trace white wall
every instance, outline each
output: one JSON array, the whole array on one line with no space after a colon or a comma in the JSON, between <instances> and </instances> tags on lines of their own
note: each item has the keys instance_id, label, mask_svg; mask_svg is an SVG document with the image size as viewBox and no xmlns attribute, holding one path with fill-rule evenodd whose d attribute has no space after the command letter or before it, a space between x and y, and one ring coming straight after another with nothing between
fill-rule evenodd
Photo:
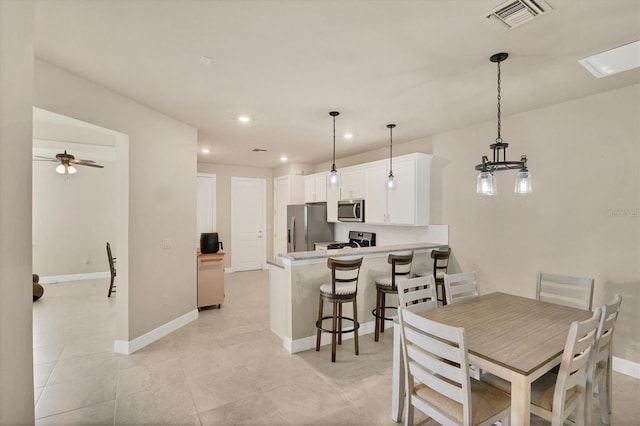
<instances>
[{"instance_id":1,"label":"white wall","mask_svg":"<svg viewBox=\"0 0 640 426\"><path fill-rule=\"evenodd\" d=\"M33 424L34 420L32 316L31 256L31 160L33 73L33 2L18 0L10 1L2 0L0 4L0 258L0 425Z\"/></svg>"},{"instance_id":2,"label":"white wall","mask_svg":"<svg viewBox=\"0 0 640 426\"><path fill-rule=\"evenodd\" d=\"M622 292L623 298L614 347L616 356L640 363L640 272L640 215L639 150L640 94L638 84L513 116L503 117L502 128L503 138L510 144L507 157L518 160L522 153L528 156L534 192L526 195L513 193L515 172L497 173L498 196L484 197L475 193L476 175L474 167L489 150L489 145L496 138L496 122L488 122L433 136L434 155L442 162L442 199L440 210L442 222L449 225L454 270L478 270L481 292L496 290L535 298L537 272L541 270L555 273L595 278L594 306L611 301L615 292Z\"/></svg>"},{"instance_id":3,"label":"white wall","mask_svg":"<svg viewBox=\"0 0 640 426\"><path fill-rule=\"evenodd\" d=\"M128 287L118 287L118 297L123 298L122 291L128 296L127 322L122 324L120 310L116 330L116 339L127 342L196 309L196 261L193 241L196 225L196 180L197 130L96 84L43 61L35 60L35 106L126 134L129 138L128 164L118 164L118 167L127 167L129 171L129 202ZM162 239L171 239L172 249L162 249ZM119 262L122 255L116 252Z\"/></svg>"},{"instance_id":4,"label":"white wall","mask_svg":"<svg viewBox=\"0 0 640 426\"><path fill-rule=\"evenodd\" d=\"M60 275L69 275L110 271L105 246L107 241L111 242L113 251L117 253L116 232L115 162L100 161L103 169L77 166L78 173L68 176L55 173L56 162L33 162L33 270L42 277Z\"/></svg>"}]
</instances>

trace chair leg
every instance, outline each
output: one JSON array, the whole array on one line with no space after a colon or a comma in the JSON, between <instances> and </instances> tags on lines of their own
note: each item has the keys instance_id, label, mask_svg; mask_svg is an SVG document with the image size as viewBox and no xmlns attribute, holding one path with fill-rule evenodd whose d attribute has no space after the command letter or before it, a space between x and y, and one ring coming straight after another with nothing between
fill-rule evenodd
<instances>
[{"instance_id":1,"label":"chair leg","mask_svg":"<svg viewBox=\"0 0 640 426\"><path fill-rule=\"evenodd\" d=\"M111 275L110 284L108 292L108 297L110 297L111 296L114 285L114 279L115 279L114 275Z\"/></svg>"},{"instance_id":2,"label":"chair leg","mask_svg":"<svg viewBox=\"0 0 640 426\"><path fill-rule=\"evenodd\" d=\"M322 327L323 306L323 299L321 295L320 297L319 303L319 307L318 322L319 326L317 329L316 350L317 351L319 351L320 347L322 329L321 331L320 327Z\"/></svg>"},{"instance_id":3,"label":"chair leg","mask_svg":"<svg viewBox=\"0 0 640 426\"><path fill-rule=\"evenodd\" d=\"M378 342L379 340L380 317L381 295L381 294L380 290L376 290L376 308L375 312L376 312L375 318L376 316L375 323L375 334L374 341Z\"/></svg>"},{"instance_id":4,"label":"chair leg","mask_svg":"<svg viewBox=\"0 0 640 426\"><path fill-rule=\"evenodd\" d=\"M600 405L600 415L601 419L604 424L610 424L611 402L611 370L610 359L605 371L602 376L598 384L598 389Z\"/></svg>"},{"instance_id":5,"label":"chair leg","mask_svg":"<svg viewBox=\"0 0 640 426\"><path fill-rule=\"evenodd\" d=\"M339 330L338 337L338 344L341 345L342 343L342 308L343 304L339 302L338 307L338 332Z\"/></svg>"},{"instance_id":6,"label":"chair leg","mask_svg":"<svg viewBox=\"0 0 640 426\"><path fill-rule=\"evenodd\" d=\"M357 304L356 299L354 296L353 303L353 322L354 334L355 354L359 356L358 328L357 311Z\"/></svg>"},{"instance_id":7,"label":"chair leg","mask_svg":"<svg viewBox=\"0 0 640 426\"><path fill-rule=\"evenodd\" d=\"M406 411L405 416L405 420L404 422L405 426L413 426L414 424L414 408L408 395L407 395L405 403Z\"/></svg>"},{"instance_id":8,"label":"chair leg","mask_svg":"<svg viewBox=\"0 0 640 426\"><path fill-rule=\"evenodd\" d=\"M386 295L385 293L381 293L381 314L380 333L384 333L385 321L386 309L385 311L386 303Z\"/></svg>"},{"instance_id":9,"label":"chair leg","mask_svg":"<svg viewBox=\"0 0 640 426\"><path fill-rule=\"evenodd\" d=\"M335 362L336 358L336 334L337 328L337 302L333 300L333 307L332 328L332 362Z\"/></svg>"}]
</instances>

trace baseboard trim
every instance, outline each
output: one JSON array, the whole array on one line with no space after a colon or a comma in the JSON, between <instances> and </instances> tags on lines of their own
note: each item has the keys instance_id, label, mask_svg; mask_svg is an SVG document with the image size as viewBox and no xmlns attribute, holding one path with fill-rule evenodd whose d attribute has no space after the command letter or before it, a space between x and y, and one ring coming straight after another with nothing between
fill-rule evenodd
<instances>
[{"instance_id":1,"label":"baseboard trim","mask_svg":"<svg viewBox=\"0 0 640 426\"><path fill-rule=\"evenodd\" d=\"M62 282L94 279L109 278L110 274L109 270L104 272L85 273L77 274L63 275L45 276L41 276L39 283L42 284L54 284L58 282Z\"/></svg>"},{"instance_id":2,"label":"baseboard trim","mask_svg":"<svg viewBox=\"0 0 640 426\"><path fill-rule=\"evenodd\" d=\"M234 268L230 267L231 268L224 268L224 273L226 274L233 273L235 272Z\"/></svg>"},{"instance_id":3,"label":"baseboard trim","mask_svg":"<svg viewBox=\"0 0 640 426\"><path fill-rule=\"evenodd\" d=\"M293 340L283 336L283 346L289 353L296 353L315 348L316 344L316 336L315 335ZM359 336L361 336L374 333L375 329L375 321L372 321L360 324L359 332ZM321 338L321 346L323 346L331 344L331 334L327 333L322 333ZM390 333L393 333L393 321L385 321L385 330L389 330ZM346 333L342 336L343 341L353 339L353 333Z\"/></svg>"},{"instance_id":4,"label":"baseboard trim","mask_svg":"<svg viewBox=\"0 0 640 426\"><path fill-rule=\"evenodd\" d=\"M624 374L637 379L640 379L640 363L638 363L614 356L612 359L612 370Z\"/></svg>"},{"instance_id":5,"label":"baseboard trim","mask_svg":"<svg viewBox=\"0 0 640 426\"><path fill-rule=\"evenodd\" d=\"M195 309L144 334L130 341L114 340L114 352L116 353L128 355L133 353L180 328L198 318L198 310Z\"/></svg>"}]
</instances>

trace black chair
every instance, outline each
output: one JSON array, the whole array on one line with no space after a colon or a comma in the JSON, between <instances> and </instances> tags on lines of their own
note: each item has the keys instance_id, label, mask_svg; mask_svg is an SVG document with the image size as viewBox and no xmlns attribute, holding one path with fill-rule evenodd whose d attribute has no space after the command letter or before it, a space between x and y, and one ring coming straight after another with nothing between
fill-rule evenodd
<instances>
[{"instance_id":1,"label":"black chair","mask_svg":"<svg viewBox=\"0 0 640 426\"><path fill-rule=\"evenodd\" d=\"M320 285L320 295L318 319L316 323L317 332L316 351L320 350L321 332L332 333L332 362L336 361L336 344L342 344L342 333L354 332L355 355L359 355L358 336L358 329L360 325L357 319L357 305L356 301L359 272L363 259L361 258L350 260L341 260L329 258L326 265L331 269L331 282ZM353 318L345 317L342 314L342 304L350 302L353 304ZM323 316L323 306L325 300L333 304L332 316ZM323 328L322 323L324 319L332 319L332 329L327 329ZM353 322L353 327L349 329L343 330L342 325L342 320L347 320Z\"/></svg>"},{"instance_id":2,"label":"black chair","mask_svg":"<svg viewBox=\"0 0 640 426\"><path fill-rule=\"evenodd\" d=\"M416 276L421 276L433 275L436 287L436 296L437 298L438 288L440 286L442 298L438 298L437 301L442 302L443 306L447 304L446 292L444 282L444 276L447 272L449 258L451 252L451 248L447 248L446 250L431 250L431 257L433 260L433 271L422 271L416 272Z\"/></svg>"},{"instance_id":3,"label":"black chair","mask_svg":"<svg viewBox=\"0 0 640 426\"><path fill-rule=\"evenodd\" d=\"M108 293L108 297L111 297L111 294L116 292L116 286L114 282L116 275L116 270L115 266L116 258L112 256L111 248L109 242L107 242L106 247L108 258L110 269L110 284Z\"/></svg>"}]
</instances>

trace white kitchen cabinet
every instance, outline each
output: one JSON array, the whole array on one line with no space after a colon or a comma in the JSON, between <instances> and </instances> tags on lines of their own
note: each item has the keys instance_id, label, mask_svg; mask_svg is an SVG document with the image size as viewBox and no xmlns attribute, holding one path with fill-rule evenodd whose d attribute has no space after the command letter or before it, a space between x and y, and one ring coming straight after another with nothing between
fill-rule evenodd
<instances>
[{"instance_id":1,"label":"white kitchen cabinet","mask_svg":"<svg viewBox=\"0 0 640 426\"><path fill-rule=\"evenodd\" d=\"M338 222L338 201L340 198L340 189L333 189L327 188L327 221L333 223Z\"/></svg>"},{"instance_id":2,"label":"white kitchen cabinet","mask_svg":"<svg viewBox=\"0 0 640 426\"><path fill-rule=\"evenodd\" d=\"M393 158L393 171L396 183L396 189L391 192L386 191L385 180L389 173L389 163L381 161L369 164L364 170L365 202L365 222L370 223L396 225L429 225L429 190L430 162L431 156L427 154L416 153Z\"/></svg>"},{"instance_id":3,"label":"white kitchen cabinet","mask_svg":"<svg viewBox=\"0 0 640 426\"><path fill-rule=\"evenodd\" d=\"M364 208L365 214L365 223L380 224L386 223L387 206L386 193L384 189L384 181L387 171L387 167L384 162L377 162L369 163L363 168L364 186L364 196L365 204Z\"/></svg>"},{"instance_id":4,"label":"white kitchen cabinet","mask_svg":"<svg viewBox=\"0 0 640 426\"><path fill-rule=\"evenodd\" d=\"M341 171L342 182L340 196L342 200L356 199L360 199L364 198L364 168L360 166L346 168Z\"/></svg>"},{"instance_id":5,"label":"white kitchen cabinet","mask_svg":"<svg viewBox=\"0 0 640 426\"><path fill-rule=\"evenodd\" d=\"M311 175L305 176L305 202L327 202L327 188L326 177L327 173L325 172L323 173L318 173Z\"/></svg>"}]
</instances>

